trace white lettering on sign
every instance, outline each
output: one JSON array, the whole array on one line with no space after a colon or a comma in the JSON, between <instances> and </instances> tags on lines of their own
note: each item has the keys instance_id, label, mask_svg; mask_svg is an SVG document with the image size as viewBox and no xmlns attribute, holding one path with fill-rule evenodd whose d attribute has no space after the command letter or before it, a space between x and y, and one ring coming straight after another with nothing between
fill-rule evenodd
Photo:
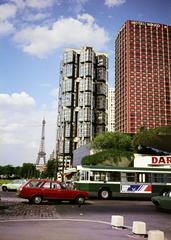
<instances>
[{"instance_id":1,"label":"white lettering on sign","mask_svg":"<svg viewBox=\"0 0 171 240\"><path fill-rule=\"evenodd\" d=\"M171 156L163 156L157 157L159 156L153 156L151 160L152 160L152 164L155 165L161 164L160 165L162 164L163 165L167 164L171 164Z\"/></svg>"},{"instance_id":2,"label":"white lettering on sign","mask_svg":"<svg viewBox=\"0 0 171 240\"><path fill-rule=\"evenodd\" d=\"M135 25L145 25L150 26L159 27L162 25L155 23L148 23L135 21L130 22Z\"/></svg>"}]
</instances>

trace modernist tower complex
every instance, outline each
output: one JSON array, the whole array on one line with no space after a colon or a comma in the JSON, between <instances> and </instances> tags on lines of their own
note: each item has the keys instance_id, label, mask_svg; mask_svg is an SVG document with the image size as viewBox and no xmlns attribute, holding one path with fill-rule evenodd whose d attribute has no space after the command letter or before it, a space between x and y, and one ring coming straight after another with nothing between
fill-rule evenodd
<instances>
[{"instance_id":1,"label":"modernist tower complex","mask_svg":"<svg viewBox=\"0 0 171 240\"><path fill-rule=\"evenodd\" d=\"M119 131L127 133L136 133L139 128L143 126L147 129L159 127L157 126L171 125L171 26L155 23L134 21L128 20L125 23L117 34L115 45L115 56L116 60L115 75L115 88L116 92L115 101L115 123L116 131Z\"/></svg>"},{"instance_id":2,"label":"modernist tower complex","mask_svg":"<svg viewBox=\"0 0 171 240\"><path fill-rule=\"evenodd\" d=\"M114 132L115 130L115 89L113 88L108 88L108 131L110 132Z\"/></svg>"},{"instance_id":3,"label":"modernist tower complex","mask_svg":"<svg viewBox=\"0 0 171 240\"><path fill-rule=\"evenodd\" d=\"M108 77L108 59L106 55L107 54L95 52L91 47L84 47L80 49L65 49L60 69L59 99L58 108L57 133L57 146L59 161L63 166L63 168L72 166L73 150L74 150L84 145L88 144L97 133L105 131L107 124L107 93L108 87L107 83Z\"/></svg>"}]
</instances>

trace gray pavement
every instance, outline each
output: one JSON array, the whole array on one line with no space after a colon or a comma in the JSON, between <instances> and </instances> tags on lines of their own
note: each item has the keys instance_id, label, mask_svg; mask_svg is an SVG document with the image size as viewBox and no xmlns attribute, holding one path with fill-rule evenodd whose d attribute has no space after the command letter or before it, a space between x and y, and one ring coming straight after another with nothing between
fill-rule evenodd
<instances>
[{"instance_id":1,"label":"gray pavement","mask_svg":"<svg viewBox=\"0 0 171 240\"><path fill-rule=\"evenodd\" d=\"M9 240L13 239L14 240L21 239L28 240L33 239L40 240L38 239L45 240L58 240L56 239L65 240L72 240L70 239L79 240L109 240L113 239L120 240L124 240L132 238L133 239L142 240L142 237L133 235L127 229L123 230L119 229L112 229L110 224L105 222L85 221L77 219L73 219L65 220L67 219L55 220L48 220L44 219L43 221L38 220L34 220L28 221L27 220L8 222L1 222L0 227L1 236L0 240Z\"/></svg>"},{"instance_id":2,"label":"gray pavement","mask_svg":"<svg viewBox=\"0 0 171 240\"><path fill-rule=\"evenodd\" d=\"M15 193L1 193L0 212L0 240L29 240L33 238L37 240L69 240L67 239L74 240L99 240L103 239L107 240L112 239L118 240L137 239L145 239L141 236L133 235L131 231L133 220L140 220L147 223L147 230L157 229L162 230L166 233L166 239L171 240L171 227L170 215L166 213L160 213L156 211L153 205L150 201L124 201L116 200L104 201L92 199L88 200L83 206L78 207L78 205L67 202L59 203L51 203L45 202L40 205L32 205L26 200L16 198ZM111 225L111 215L123 215L124 219L125 229L113 229Z\"/></svg>"}]
</instances>

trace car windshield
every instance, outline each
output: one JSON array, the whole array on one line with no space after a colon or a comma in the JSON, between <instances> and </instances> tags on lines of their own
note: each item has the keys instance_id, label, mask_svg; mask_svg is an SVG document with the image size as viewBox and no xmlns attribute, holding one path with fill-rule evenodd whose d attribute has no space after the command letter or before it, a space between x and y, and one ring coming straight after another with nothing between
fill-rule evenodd
<instances>
[{"instance_id":1,"label":"car windshield","mask_svg":"<svg viewBox=\"0 0 171 240\"><path fill-rule=\"evenodd\" d=\"M163 195L163 196L167 197L171 197L171 191L166 191L168 192L164 192Z\"/></svg>"},{"instance_id":2,"label":"car windshield","mask_svg":"<svg viewBox=\"0 0 171 240\"><path fill-rule=\"evenodd\" d=\"M20 180L13 180L11 183L13 184L20 183L22 181Z\"/></svg>"}]
</instances>

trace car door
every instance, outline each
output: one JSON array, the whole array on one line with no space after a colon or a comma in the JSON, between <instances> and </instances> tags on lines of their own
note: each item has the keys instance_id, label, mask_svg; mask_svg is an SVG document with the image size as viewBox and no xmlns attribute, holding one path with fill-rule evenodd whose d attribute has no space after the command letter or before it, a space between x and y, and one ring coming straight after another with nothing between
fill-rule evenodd
<instances>
[{"instance_id":1,"label":"car door","mask_svg":"<svg viewBox=\"0 0 171 240\"><path fill-rule=\"evenodd\" d=\"M42 194L45 199L64 199L63 196L63 192L60 184L55 182L45 182L41 188L42 190Z\"/></svg>"},{"instance_id":2,"label":"car door","mask_svg":"<svg viewBox=\"0 0 171 240\"><path fill-rule=\"evenodd\" d=\"M73 189L69 189L66 184L61 183L62 191L61 189L62 193L63 199L67 200L71 200L75 199L78 194L76 193L78 192Z\"/></svg>"},{"instance_id":3,"label":"car door","mask_svg":"<svg viewBox=\"0 0 171 240\"><path fill-rule=\"evenodd\" d=\"M51 182L44 182L44 183L41 187L41 193L44 199L53 199L53 196L51 186Z\"/></svg>"},{"instance_id":4,"label":"car door","mask_svg":"<svg viewBox=\"0 0 171 240\"><path fill-rule=\"evenodd\" d=\"M160 206L161 208L170 210L171 208L171 191L170 191L165 195L167 196L162 196L160 202Z\"/></svg>"}]
</instances>

